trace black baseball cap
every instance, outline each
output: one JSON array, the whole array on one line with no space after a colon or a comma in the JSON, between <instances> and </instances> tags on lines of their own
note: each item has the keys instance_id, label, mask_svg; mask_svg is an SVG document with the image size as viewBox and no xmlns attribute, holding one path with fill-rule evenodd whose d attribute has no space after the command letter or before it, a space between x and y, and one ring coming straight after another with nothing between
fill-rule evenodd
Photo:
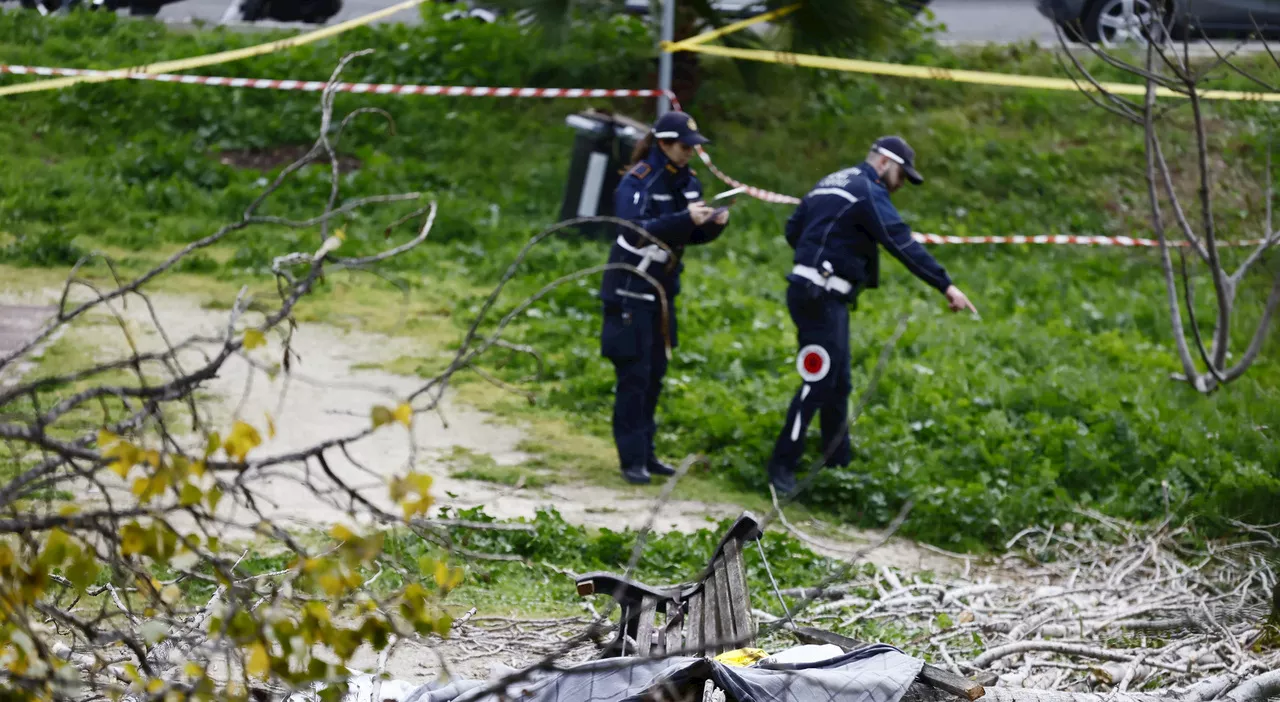
<instances>
[{"instance_id":1,"label":"black baseball cap","mask_svg":"<svg viewBox=\"0 0 1280 702\"><path fill-rule=\"evenodd\" d=\"M923 183L923 177L916 169L914 165L915 152L905 140L896 136L886 136L876 140L872 147L875 152L880 154L899 164L903 169L909 181L916 186Z\"/></svg>"},{"instance_id":2,"label":"black baseball cap","mask_svg":"<svg viewBox=\"0 0 1280 702\"><path fill-rule=\"evenodd\" d=\"M710 140L698 132L697 124L693 118L685 112L677 111L670 111L659 117L653 126L653 135L659 139L675 139L688 146L695 146L708 143Z\"/></svg>"}]
</instances>

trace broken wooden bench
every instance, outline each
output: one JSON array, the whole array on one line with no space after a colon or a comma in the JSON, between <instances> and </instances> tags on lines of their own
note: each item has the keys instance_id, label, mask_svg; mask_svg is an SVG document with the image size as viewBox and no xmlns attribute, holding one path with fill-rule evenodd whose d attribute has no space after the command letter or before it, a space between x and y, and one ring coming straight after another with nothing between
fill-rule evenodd
<instances>
[{"instance_id":1,"label":"broken wooden bench","mask_svg":"<svg viewBox=\"0 0 1280 702\"><path fill-rule=\"evenodd\" d=\"M750 512L744 512L722 537L708 564L693 581L674 585L652 586L612 573L594 572L579 576L576 581L578 594L583 597L599 594L611 595L621 610L616 636L603 648L600 658L632 656L651 657L674 655L713 657L725 652L754 645L757 632L751 609L742 551L749 542L759 542L761 535L759 523ZM926 663L907 699L936 700L949 694L972 702L986 694L982 684ZM834 644L847 652L867 645L833 633L806 627L791 627L790 631L803 644Z\"/></svg>"}]
</instances>

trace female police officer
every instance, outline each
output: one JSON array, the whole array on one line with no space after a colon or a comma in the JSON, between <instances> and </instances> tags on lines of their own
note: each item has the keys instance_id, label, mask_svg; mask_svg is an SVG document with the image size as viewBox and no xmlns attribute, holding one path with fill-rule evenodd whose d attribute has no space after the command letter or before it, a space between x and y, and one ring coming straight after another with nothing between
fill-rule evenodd
<instances>
[{"instance_id":1,"label":"female police officer","mask_svg":"<svg viewBox=\"0 0 1280 702\"><path fill-rule=\"evenodd\" d=\"M685 246L709 243L719 236L728 220L728 211L717 212L702 202L702 186L688 165L696 146L710 141L699 133L695 121L685 112L671 111L660 117L632 154L632 164L615 192L615 215L639 226L670 249L670 253L629 227L621 227L608 259L610 264L627 264L643 271L661 285L666 301L667 335L663 333L662 297L649 281L629 269L615 268L605 271L601 291L604 315L601 342L602 355L612 361L617 376L613 429L624 479L635 484L650 483L650 474L671 475L674 470L654 457L655 409L668 362L664 338L669 335L672 348L676 345L676 321L674 299L680 290L681 255Z\"/></svg>"}]
</instances>

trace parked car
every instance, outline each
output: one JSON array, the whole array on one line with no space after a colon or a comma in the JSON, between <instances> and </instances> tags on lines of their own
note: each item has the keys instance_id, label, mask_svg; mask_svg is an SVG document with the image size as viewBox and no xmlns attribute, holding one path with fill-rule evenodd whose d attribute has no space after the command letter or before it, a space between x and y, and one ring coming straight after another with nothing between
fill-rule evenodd
<instances>
[{"instance_id":1,"label":"parked car","mask_svg":"<svg viewBox=\"0 0 1280 702\"><path fill-rule=\"evenodd\" d=\"M20 0L20 4L23 8L37 11L46 16L61 11L67 11L78 6L83 6L93 10L108 10L113 12L119 9L128 8L130 15L152 16L158 13L162 6L179 0Z\"/></svg>"},{"instance_id":2,"label":"parked car","mask_svg":"<svg viewBox=\"0 0 1280 702\"><path fill-rule=\"evenodd\" d=\"M342 0L240 0L236 10L243 22L251 22L266 19L284 22L301 22L315 24L323 24L339 12L343 5Z\"/></svg>"},{"instance_id":3,"label":"parked car","mask_svg":"<svg viewBox=\"0 0 1280 702\"><path fill-rule=\"evenodd\" d=\"M1036 0L1040 13L1061 26L1074 38L1111 45L1132 41L1143 42L1146 36L1153 35L1159 40L1168 37L1225 37L1246 36L1261 28L1264 36L1271 38L1280 36L1280 0ZM1160 7L1159 3L1164 3L1163 26L1153 22L1153 7ZM1148 27L1155 27L1153 32L1144 31Z\"/></svg>"},{"instance_id":4,"label":"parked car","mask_svg":"<svg viewBox=\"0 0 1280 702\"><path fill-rule=\"evenodd\" d=\"M718 13L727 18L737 19L750 17L768 11L767 5L757 0L713 0L710 4ZM650 10L650 0L624 0L627 13L639 15L648 14ZM933 0L897 0L898 3L916 15L927 6Z\"/></svg>"}]
</instances>

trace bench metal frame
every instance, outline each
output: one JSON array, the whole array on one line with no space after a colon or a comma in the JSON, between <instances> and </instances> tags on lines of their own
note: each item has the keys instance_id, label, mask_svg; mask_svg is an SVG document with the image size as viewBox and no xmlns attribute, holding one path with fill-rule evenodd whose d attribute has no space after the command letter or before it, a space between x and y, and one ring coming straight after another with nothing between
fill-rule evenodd
<instances>
[{"instance_id":1,"label":"bench metal frame","mask_svg":"<svg viewBox=\"0 0 1280 702\"><path fill-rule=\"evenodd\" d=\"M593 572L579 576L576 581L579 596L586 597L597 594L611 594L621 610L616 636L603 650L600 657L654 657L676 655L710 657L755 643L757 631L751 608L743 556L746 544L761 539L760 522L749 512L743 512L722 538L704 570L692 582L654 587L613 573ZM982 684L926 663L908 697L914 700L940 700L958 696L972 702L986 694ZM822 630L805 627L791 627L791 632L803 643L836 645L846 651L864 647L865 643Z\"/></svg>"}]
</instances>

